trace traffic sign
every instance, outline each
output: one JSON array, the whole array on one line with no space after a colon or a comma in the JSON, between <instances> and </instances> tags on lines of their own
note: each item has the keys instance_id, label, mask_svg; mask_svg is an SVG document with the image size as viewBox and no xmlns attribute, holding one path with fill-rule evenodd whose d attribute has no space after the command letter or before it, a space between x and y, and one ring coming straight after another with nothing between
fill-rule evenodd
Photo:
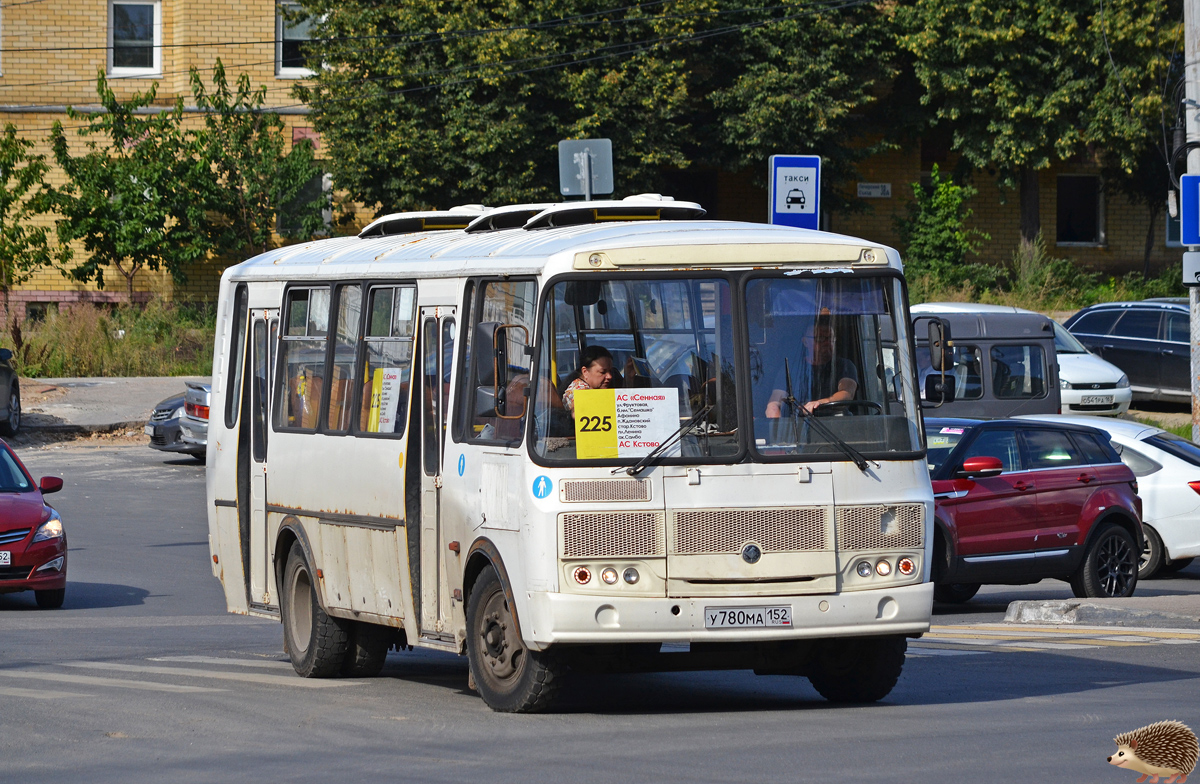
<instances>
[{"instance_id":1,"label":"traffic sign","mask_svg":"<svg viewBox=\"0 0 1200 784\"><path fill-rule=\"evenodd\" d=\"M581 195L590 200L596 194L612 194L614 189L612 147L610 139L585 139L583 140L562 140L558 143L560 183L560 193L564 196L576 196Z\"/></svg>"},{"instance_id":2,"label":"traffic sign","mask_svg":"<svg viewBox=\"0 0 1200 784\"><path fill-rule=\"evenodd\" d=\"M770 157L769 170L770 193L769 198L769 223L816 230L820 228L820 176L821 160L819 156L783 155L774 155Z\"/></svg>"},{"instance_id":3,"label":"traffic sign","mask_svg":"<svg viewBox=\"0 0 1200 784\"><path fill-rule=\"evenodd\" d=\"M1183 246L1200 246L1200 174L1189 174L1180 176L1180 201L1179 206L1180 228L1180 241Z\"/></svg>"}]
</instances>

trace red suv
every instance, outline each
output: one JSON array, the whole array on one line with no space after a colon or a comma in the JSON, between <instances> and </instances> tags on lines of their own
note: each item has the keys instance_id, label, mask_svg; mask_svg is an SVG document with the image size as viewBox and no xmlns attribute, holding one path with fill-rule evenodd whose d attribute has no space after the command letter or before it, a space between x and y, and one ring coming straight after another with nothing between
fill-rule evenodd
<instances>
[{"instance_id":1,"label":"red suv","mask_svg":"<svg viewBox=\"0 0 1200 784\"><path fill-rule=\"evenodd\" d=\"M1142 544L1141 506L1134 474L1122 462L1103 432L1089 427L1037 421L944 419L925 419L929 466L937 509L932 579L936 584L934 598L944 602L966 602L985 584L1030 584L1049 577L1068 580L1076 597L1127 597L1134 593Z\"/></svg>"}]
</instances>

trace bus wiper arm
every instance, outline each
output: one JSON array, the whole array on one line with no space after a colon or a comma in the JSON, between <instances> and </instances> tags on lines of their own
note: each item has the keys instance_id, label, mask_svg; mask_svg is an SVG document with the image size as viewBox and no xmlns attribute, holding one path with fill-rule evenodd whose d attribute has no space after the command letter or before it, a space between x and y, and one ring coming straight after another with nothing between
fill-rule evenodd
<instances>
[{"instance_id":1,"label":"bus wiper arm","mask_svg":"<svg viewBox=\"0 0 1200 784\"><path fill-rule=\"evenodd\" d=\"M799 429L796 425L796 420L799 415L803 415L812 427L827 441L836 447L854 462L861 472L868 473L868 461L859 451L839 437L812 412L808 411L796 401L793 394L788 359L784 357L785 369L786 395L784 399L792 411L793 425L799 441Z\"/></svg>"},{"instance_id":2,"label":"bus wiper arm","mask_svg":"<svg viewBox=\"0 0 1200 784\"><path fill-rule=\"evenodd\" d=\"M636 476L656 458L662 454L689 433L713 408L713 403L704 407L693 416L671 435L635 464L627 467L614 469L611 473L616 474L623 470L631 476Z\"/></svg>"}]
</instances>

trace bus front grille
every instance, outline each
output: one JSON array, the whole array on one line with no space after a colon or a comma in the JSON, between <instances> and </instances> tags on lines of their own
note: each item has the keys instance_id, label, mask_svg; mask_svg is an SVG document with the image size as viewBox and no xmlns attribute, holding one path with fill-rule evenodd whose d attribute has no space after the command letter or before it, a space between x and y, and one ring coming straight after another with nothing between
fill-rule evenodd
<instances>
[{"instance_id":1,"label":"bus front grille","mask_svg":"<svg viewBox=\"0 0 1200 784\"><path fill-rule=\"evenodd\" d=\"M649 557L664 555L663 512L596 512L568 513L560 515L562 555L567 558L627 557Z\"/></svg>"},{"instance_id":2,"label":"bus front grille","mask_svg":"<svg viewBox=\"0 0 1200 784\"><path fill-rule=\"evenodd\" d=\"M561 501L568 502L638 501L651 501L650 483L644 480L630 479L581 479L579 480L563 480L560 485Z\"/></svg>"},{"instance_id":3,"label":"bus front grille","mask_svg":"<svg viewBox=\"0 0 1200 784\"><path fill-rule=\"evenodd\" d=\"M671 554L683 555L723 553L740 553L747 543L752 542L761 548L764 553L810 551L831 549L827 534L827 510L822 507L785 507L779 508L725 509L683 509L672 512L671 539Z\"/></svg>"},{"instance_id":4,"label":"bus front grille","mask_svg":"<svg viewBox=\"0 0 1200 784\"><path fill-rule=\"evenodd\" d=\"M895 505L848 506L837 508L837 533L839 550L863 550L909 548L919 548L924 546L924 514L925 508L923 504L901 504Z\"/></svg>"}]
</instances>

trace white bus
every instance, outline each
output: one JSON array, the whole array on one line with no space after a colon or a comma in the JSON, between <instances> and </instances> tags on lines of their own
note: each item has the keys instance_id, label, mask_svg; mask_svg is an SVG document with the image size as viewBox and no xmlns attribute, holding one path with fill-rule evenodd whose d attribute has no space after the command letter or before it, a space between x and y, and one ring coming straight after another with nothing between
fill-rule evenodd
<instances>
[{"instance_id":1,"label":"white bus","mask_svg":"<svg viewBox=\"0 0 1200 784\"><path fill-rule=\"evenodd\" d=\"M774 226L703 220L700 205L650 198L391 215L353 235L275 249L226 270L221 282L209 432L207 487L211 558L231 612L279 618L293 667L302 677L374 676L391 648L425 647L468 656L471 687L496 711L535 711L549 707L567 671L742 669L807 677L831 701L875 701L890 693L903 665L907 639L930 628L933 515L905 284L897 251L851 237Z\"/></svg>"}]
</instances>

